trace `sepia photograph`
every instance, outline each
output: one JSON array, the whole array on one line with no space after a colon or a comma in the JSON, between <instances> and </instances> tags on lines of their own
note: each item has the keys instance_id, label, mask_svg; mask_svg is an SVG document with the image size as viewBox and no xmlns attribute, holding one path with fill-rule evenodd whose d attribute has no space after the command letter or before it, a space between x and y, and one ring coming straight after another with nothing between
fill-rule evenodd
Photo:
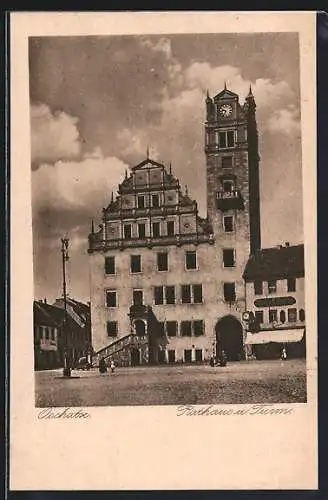
<instances>
[{"instance_id":1,"label":"sepia photograph","mask_svg":"<svg viewBox=\"0 0 328 500\"><path fill-rule=\"evenodd\" d=\"M29 74L34 294L33 302L35 391L35 407L281 403L306 403L306 326L300 98L300 50L298 33L263 33L169 34L162 36L53 36L29 38Z\"/></svg>"}]
</instances>

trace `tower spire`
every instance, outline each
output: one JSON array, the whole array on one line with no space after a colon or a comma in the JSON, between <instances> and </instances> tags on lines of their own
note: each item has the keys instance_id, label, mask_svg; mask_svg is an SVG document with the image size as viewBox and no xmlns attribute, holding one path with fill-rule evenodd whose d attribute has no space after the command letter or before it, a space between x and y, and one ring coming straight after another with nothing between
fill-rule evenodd
<instances>
[{"instance_id":1,"label":"tower spire","mask_svg":"<svg viewBox=\"0 0 328 500\"><path fill-rule=\"evenodd\" d=\"M170 160L169 167L169 172L171 176L172 174L172 165Z\"/></svg>"},{"instance_id":2,"label":"tower spire","mask_svg":"<svg viewBox=\"0 0 328 500\"><path fill-rule=\"evenodd\" d=\"M111 193L111 203L113 203L114 199L113 190Z\"/></svg>"},{"instance_id":3,"label":"tower spire","mask_svg":"<svg viewBox=\"0 0 328 500\"><path fill-rule=\"evenodd\" d=\"M147 161L149 158L149 145L147 145L146 156Z\"/></svg>"},{"instance_id":4,"label":"tower spire","mask_svg":"<svg viewBox=\"0 0 328 500\"><path fill-rule=\"evenodd\" d=\"M224 80L224 90L227 90L227 87L226 80Z\"/></svg>"},{"instance_id":5,"label":"tower spire","mask_svg":"<svg viewBox=\"0 0 328 500\"><path fill-rule=\"evenodd\" d=\"M207 88L206 95L207 100L210 99L209 92L209 91Z\"/></svg>"},{"instance_id":6,"label":"tower spire","mask_svg":"<svg viewBox=\"0 0 328 500\"><path fill-rule=\"evenodd\" d=\"M252 88L251 83L249 87L249 91L248 95L249 97L253 97Z\"/></svg>"},{"instance_id":7,"label":"tower spire","mask_svg":"<svg viewBox=\"0 0 328 500\"><path fill-rule=\"evenodd\" d=\"M91 233L94 234L94 221L92 218L91 223Z\"/></svg>"},{"instance_id":8,"label":"tower spire","mask_svg":"<svg viewBox=\"0 0 328 500\"><path fill-rule=\"evenodd\" d=\"M126 180L128 176L127 169L125 169L125 178Z\"/></svg>"}]
</instances>

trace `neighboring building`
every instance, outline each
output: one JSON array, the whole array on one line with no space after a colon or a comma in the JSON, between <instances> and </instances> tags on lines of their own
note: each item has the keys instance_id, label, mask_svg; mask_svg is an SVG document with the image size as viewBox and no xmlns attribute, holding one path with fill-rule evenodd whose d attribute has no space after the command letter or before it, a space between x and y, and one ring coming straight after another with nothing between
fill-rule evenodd
<instances>
[{"instance_id":1,"label":"neighboring building","mask_svg":"<svg viewBox=\"0 0 328 500\"><path fill-rule=\"evenodd\" d=\"M277 357L281 354L282 346L286 348L289 357L298 356L305 356L305 305L304 282L304 245L289 246L288 242L283 246L259 250L248 259L244 274L246 290L246 310L251 313L251 319L253 323L253 332L249 332L245 343L258 358L271 357Z\"/></svg>"},{"instance_id":2,"label":"neighboring building","mask_svg":"<svg viewBox=\"0 0 328 500\"><path fill-rule=\"evenodd\" d=\"M91 331L90 306L67 297L67 302L66 329L65 326L65 320L64 299L57 299L55 304L51 305L44 301L34 301L34 335L35 357L35 369L48 369L62 367L64 363L64 352L66 351L70 363L74 365L80 357L85 356L91 349Z\"/></svg>"},{"instance_id":3,"label":"neighboring building","mask_svg":"<svg viewBox=\"0 0 328 500\"><path fill-rule=\"evenodd\" d=\"M230 360L242 359L244 355L244 335L241 317L246 308L243 272L249 256L260 248L259 158L254 96L250 90L244 105L240 105L238 95L225 88L212 99L208 95L206 101L205 146L207 182L207 220L200 218L196 202L189 197L187 188L183 193L178 179L162 164L148 158L134 167L119 186L118 193L103 211L102 222L97 233L93 228L89 238L91 289L92 342L94 350L99 353L97 357L121 356L128 364L168 362L200 362L225 349Z\"/></svg>"}]
</instances>

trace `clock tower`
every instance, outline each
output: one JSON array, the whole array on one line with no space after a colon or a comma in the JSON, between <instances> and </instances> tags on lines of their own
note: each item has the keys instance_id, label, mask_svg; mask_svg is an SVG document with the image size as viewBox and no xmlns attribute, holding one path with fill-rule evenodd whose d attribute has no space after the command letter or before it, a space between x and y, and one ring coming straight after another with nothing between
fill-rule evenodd
<instances>
[{"instance_id":1,"label":"clock tower","mask_svg":"<svg viewBox=\"0 0 328 500\"><path fill-rule=\"evenodd\" d=\"M225 85L224 89L212 98L207 93L206 104L205 145L207 176L207 207L209 220L213 227L215 241L217 265L221 269L220 278L232 292L232 298L231 303L235 304L238 310L243 307L244 294L242 276L249 255L254 253L261 247L260 236L259 165L258 144L258 137L255 113L256 107L251 88L244 104L240 104L238 95L229 90ZM223 302L229 302L229 298L224 294Z\"/></svg>"}]
</instances>

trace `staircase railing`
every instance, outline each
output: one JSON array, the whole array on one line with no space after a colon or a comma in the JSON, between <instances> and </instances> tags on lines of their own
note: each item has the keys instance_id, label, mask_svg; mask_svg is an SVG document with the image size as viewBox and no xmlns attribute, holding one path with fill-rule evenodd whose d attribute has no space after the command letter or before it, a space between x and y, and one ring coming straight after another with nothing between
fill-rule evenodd
<instances>
[{"instance_id":1,"label":"staircase railing","mask_svg":"<svg viewBox=\"0 0 328 500\"><path fill-rule=\"evenodd\" d=\"M148 343L147 337L139 337L132 333L127 335L116 340L110 344L96 352L92 357L92 366L94 367L98 366L100 359L103 358L105 359L113 355L127 347L131 346L132 347L140 347Z\"/></svg>"}]
</instances>

